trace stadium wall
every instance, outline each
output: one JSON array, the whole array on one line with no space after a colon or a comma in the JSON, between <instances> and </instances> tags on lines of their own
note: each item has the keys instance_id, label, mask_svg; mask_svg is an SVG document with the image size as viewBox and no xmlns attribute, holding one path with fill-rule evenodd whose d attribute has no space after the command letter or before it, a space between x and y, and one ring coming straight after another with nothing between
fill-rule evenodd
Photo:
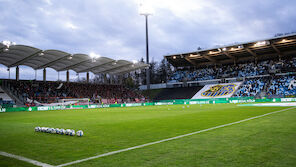
<instances>
[{"instance_id":1,"label":"stadium wall","mask_svg":"<svg viewBox=\"0 0 296 167\"><path fill-rule=\"evenodd\" d=\"M41 111L56 110L77 109L86 109L99 108L120 107L126 107L147 106L168 105L177 105L184 104L182 105L199 104L208 104L229 103L241 103L270 102L296 102L296 98L274 98L256 99L253 97L234 97L232 98L225 98L203 99L192 99L170 100L165 100L157 102L145 103L135 103L119 104L115 104L93 105L86 105L58 106L47 106L29 107L7 108L2 108L0 109L0 113L2 112L6 112L33 111Z\"/></svg>"}]
</instances>

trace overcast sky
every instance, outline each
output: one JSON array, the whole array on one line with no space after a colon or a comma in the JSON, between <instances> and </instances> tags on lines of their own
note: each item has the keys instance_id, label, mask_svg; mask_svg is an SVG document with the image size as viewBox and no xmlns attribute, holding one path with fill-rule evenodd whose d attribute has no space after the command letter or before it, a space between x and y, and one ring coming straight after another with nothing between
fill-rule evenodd
<instances>
[{"instance_id":1,"label":"overcast sky","mask_svg":"<svg viewBox=\"0 0 296 167\"><path fill-rule=\"evenodd\" d=\"M71 53L83 53L88 54L92 52L115 59L138 60L145 57L145 23L144 16L139 16L139 0L0 0L0 41L7 40L20 44L33 46L44 50L51 49L56 49ZM149 16L149 32L150 54L151 59L158 61L162 59L164 55L192 51L199 47L206 48L238 42L244 42L273 37L277 33L282 33L296 31L296 14L295 9L296 1L292 0L246 0L242 1L234 0L150 0L145 3L153 11L153 15ZM35 79L35 74L33 69L21 66L20 79ZM52 80L57 80L57 72L49 68L47 79ZM8 78L7 68L0 64L0 78ZM42 80L42 71L38 71L37 78ZM15 69L11 69L11 78L15 78ZM65 72L60 72L60 79L65 79ZM76 77L75 72L71 72L72 80Z\"/></svg>"}]
</instances>

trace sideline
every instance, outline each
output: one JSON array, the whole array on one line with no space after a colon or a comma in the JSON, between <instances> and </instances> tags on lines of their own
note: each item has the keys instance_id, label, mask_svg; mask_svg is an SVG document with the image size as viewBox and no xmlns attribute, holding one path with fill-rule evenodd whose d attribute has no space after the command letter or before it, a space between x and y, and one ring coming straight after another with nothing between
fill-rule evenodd
<instances>
[{"instance_id":1,"label":"sideline","mask_svg":"<svg viewBox=\"0 0 296 167\"><path fill-rule=\"evenodd\" d=\"M27 162L33 164L37 166L46 167L54 167L54 166L44 163L34 160L24 157L12 154L6 152L0 151L0 155L7 157L13 158L16 159Z\"/></svg>"},{"instance_id":2,"label":"sideline","mask_svg":"<svg viewBox=\"0 0 296 167\"><path fill-rule=\"evenodd\" d=\"M296 102L291 102L289 103L264 103L250 104L240 104L237 106L257 106L261 107L260 106L264 107L268 107L271 106L269 107L282 106L280 107L287 106L296 106Z\"/></svg>"}]
</instances>

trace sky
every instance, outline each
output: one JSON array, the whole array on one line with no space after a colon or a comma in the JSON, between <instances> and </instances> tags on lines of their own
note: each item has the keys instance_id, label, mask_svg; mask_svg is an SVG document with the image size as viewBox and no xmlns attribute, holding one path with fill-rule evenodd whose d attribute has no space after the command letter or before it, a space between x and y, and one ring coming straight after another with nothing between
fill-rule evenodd
<instances>
[{"instance_id":1,"label":"sky","mask_svg":"<svg viewBox=\"0 0 296 167\"><path fill-rule=\"evenodd\" d=\"M50 49L61 50L72 54L79 53L89 54L93 52L102 56L115 59L138 60L145 57L145 17L139 14L139 4L143 4L152 14L148 18L150 60L160 61L164 55L195 51L198 47L207 48L239 42L245 42L274 37L275 34L296 31L296 14L295 9L296 1L288 0L247 0L243 1L233 0L150 0L146 1L132 0L20 0L0 0L0 41L8 40L19 44L31 46L45 50ZM29 67L20 66L20 79L35 79L35 71ZM47 69L47 80L65 80L65 72L58 73L52 69ZM5 66L0 64L0 78L8 78L9 74ZM75 72L71 70L69 79L74 80L78 77ZM15 78L15 70L13 67L10 71L10 78ZM42 79L42 70L37 70L37 79ZM85 77L85 74L79 74L80 77Z\"/></svg>"}]
</instances>

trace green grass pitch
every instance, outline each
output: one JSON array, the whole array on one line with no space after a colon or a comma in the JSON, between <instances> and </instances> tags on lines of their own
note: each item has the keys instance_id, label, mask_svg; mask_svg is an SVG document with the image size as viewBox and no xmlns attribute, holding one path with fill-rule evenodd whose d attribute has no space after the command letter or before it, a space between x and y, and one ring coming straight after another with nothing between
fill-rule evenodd
<instances>
[{"instance_id":1,"label":"green grass pitch","mask_svg":"<svg viewBox=\"0 0 296 167\"><path fill-rule=\"evenodd\" d=\"M239 106L232 104L217 104L215 105L185 105L163 106L116 108L105 108L99 109L29 112L0 113L0 151L22 156L53 165L57 165L105 153L172 137L237 121L278 110L284 109L286 107L265 107ZM70 166L102 166L106 167L131 166L168 166L172 167L219 166L296 166L296 108L289 110L230 126L182 138L116 154L72 165ZM36 126L70 129L83 130L85 135L81 137L74 137L62 135L33 132ZM22 161L0 156L0 166L34 166Z\"/></svg>"}]
</instances>

